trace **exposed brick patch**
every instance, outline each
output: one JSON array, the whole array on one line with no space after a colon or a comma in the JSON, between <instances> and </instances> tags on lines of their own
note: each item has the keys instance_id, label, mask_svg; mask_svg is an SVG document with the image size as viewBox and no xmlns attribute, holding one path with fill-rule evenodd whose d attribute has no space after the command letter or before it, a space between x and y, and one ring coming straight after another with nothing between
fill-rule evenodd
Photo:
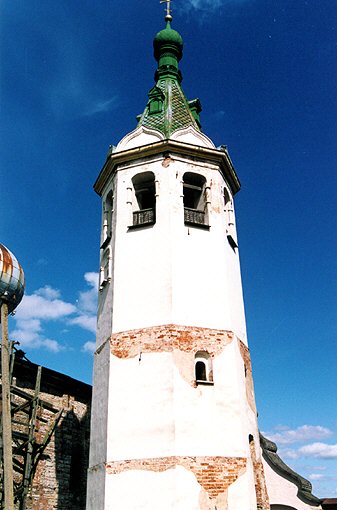
<instances>
[{"instance_id":1,"label":"exposed brick patch","mask_svg":"<svg viewBox=\"0 0 337 510\"><path fill-rule=\"evenodd\" d=\"M174 325L164 325L127 331L113 334L110 340L110 345L111 353L120 358L131 358L139 355L139 352L170 352L177 350L184 352L196 352L199 350L206 350L213 358L221 353L225 346L233 341L234 335L231 331L216 330L205 328Z\"/></svg>"},{"instance_id":2,"label":"exposed brick patch","mask_svg":"<svg viewBox=\"0 0 337 510\"><path fill-rule=\"evenodd\" d=\"M198 482L208 495L210 499L215 499L219 494L224 493L231 484L240 476L245 473L247 460L242 457L197 457L173 456L168 457L141 459L135 459L131 460L110 462L106 464L106 470L108 474L118 474L126 471L135 470L143 470L157 472L162 472L177 466L182 466L194 474Z\"/></svg>"},{"instance_id":3,"label":"exposed brick patch","mask_svg":"<svg viewBox=\"0 0 337 510\"><path fill-rule=\"evenodd\" d=\"M246 382L246 395L248 403L252 410L256 415L256 408L253 383L252 370L250 355L248 347L239 339L239 346L241 355L244 362Z\"/></svg>"},{"instance_id":4,"label":"exposed brick patch","mask_svg":"<svg viewBox=\"0 0 337 510\"><path fill-rule=\"evenodd\" d=\"M240 339L239 341L239 346L241 355L246 369L252 371L250 355L249 349Z\"/></svg>"},{"instance_id":5,"label":"exposed brick patch","mask_svg":"<svg viewBox=\"0 0 337 510\"><path fill-rule=\"evenodd\" d=\"M257 459L255 447L255 442L253 436L250 436L250 441L249 443L254 474L254 478L256 497L257 506L257 510L270 510L269 498L267 490L264 472L262 461L261 459Z\"/></svg>"},{"instance_id":6,"label":"exposed brick patch","mask_svg":"<svg viewBox=\"0 0 337 510\"><path fill-rule=\"evenodd\" d=\"M257 510L270 510L269 498L267 490L264 472L262 461L254 461L253 465L255 480L255 484L257 504Z\"/></svg>"}]
</instances>

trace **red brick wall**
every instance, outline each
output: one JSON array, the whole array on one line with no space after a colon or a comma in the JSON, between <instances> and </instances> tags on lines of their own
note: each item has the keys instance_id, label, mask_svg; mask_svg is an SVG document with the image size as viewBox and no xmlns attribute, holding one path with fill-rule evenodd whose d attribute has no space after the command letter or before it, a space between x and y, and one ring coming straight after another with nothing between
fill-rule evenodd
<instances>
[{"instance_id":1,"label":"red brick wall","mask_svg":"<svg viewBox=\"0 0 337 510\"><path fill-rule=\"evenodd\" d=\"M108 474L116 474L127 471L134 470L144 470L156 472L162 472L174 468L179 465L184 467L193 473L201 487L205 490L210 498L214 499L220 494L226 491L229 486L240 476L246 471L246 459L239 457L186 457L175 456L169 457L130 460L111 462L107 463L106 470Z\"/></svg>"},{"instance_id":2,"label":"red brick wall","mask_svg":"<svg viewBox=\"0 0 337 510\"><path fill-rule=\"evenodd\" d=\"M176 349L185 352L196 352L200 350L206 350L213 357L221 353L225 346L234 340L234 334L231 332L206 328L172 325L158 326L127 331L113 334L110 339L111 353L120 358L128 358L137 356L141 352L171 352Z\"/></svg>"}]
</instances>

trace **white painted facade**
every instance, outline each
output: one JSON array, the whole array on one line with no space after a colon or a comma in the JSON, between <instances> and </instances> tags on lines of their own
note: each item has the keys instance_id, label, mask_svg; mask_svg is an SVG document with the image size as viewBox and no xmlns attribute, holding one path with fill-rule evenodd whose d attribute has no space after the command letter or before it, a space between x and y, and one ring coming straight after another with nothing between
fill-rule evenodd
<instances>
[{"instance_id":1,"label":"white painted facade","mask_svg":"<svg viewBox=\"0 0 337 510\"><path fill-rule=\"evenodd\" d=\"M112 189L114 200L112 219L114 231L113 241L104 251L112 251L112 267L111 282L101 293L99 322L99 342L104 340L113 332L170 323L222 329L235 332L241 340L246 341L246 329L243 304L238 250L231 247L226 238L227 223L224 199L224 189L230 191L217 165L201 161L190 161L184 156L172 156L167 167L163 166L164 159L161 154L148 160L141 159L121 166L107 186L103 196L103 203ZM205 192L207 200L206 210L210 227L207 231L184 226L183 177L186 172L194 172L206 178ZM132 223L132 212L138 208L132 181L133 176L145 172L153 172L156 185L156 222L152 227L136 230L128 229ZM235 225L231 227L236 238ZM114 311L111 319L111 305Z\"/></svg>"},{"instance_id":2,"label":"white painted facade","mask_svg":"<svg viewBox=\"0 0 337 510\"><path fill-rule=\"evenodd\" d=\"M95 361L92 430L88 492L88 510L138 509L151 510L159 504L164 509L197 509L216 508L220 510L256 510L254 479L248 439L250 433L258 441L256 414L247 401L244 363L239 351L239 341L247 343L238 248L230 244L227 237L229 229L233 239L237 240L231 189L217 158L198 158L201 146L218 152L208 138L192 129L184 130L191 156L177 150L143 155L144 142L154 141L156 134L137 130L123 139L116 149L124 157L106 179L101 193L103 206L101 263L102 271ZM167 324L197 327L233 332L234 338L213 361L213 385L191 386L187 377L194 378L194 355L178 351L142 353L136 351L133 356L122 359L110 353L109 338L115 333ZM227 490L225 494L211 501L193 473L180 465L162 472L135 470L112 474L105 472L104 466L117 461L181 456L247 458L247 469ZM132 216L138 205L133 180L136 175L149 171L155 180L156 208L156 221L154 225L141 228L132 228ZM205 181L202 197L208 229L184 225L183 183L186 172L201 175ZM139 157L128 158L128 153L139 146ZM224 194L231 198L230 214ZM112 238L106 242L107 232L111 228ZM176 137L180 143L182 134Z\"/></svg>"},{"instance_id":3,"label":"white painted facade","mask_svg":"<svg viewBox=\"0 0 337 510\"><path fill-rule=\"evenodd\" d=\"M233 197L240 185L226 149L216 149L212 141L198 130L186 100L181 94L178 98L190 117L191 125L173 131L167 140L161 131L143 125L126 135L109 156L94 186L102 198L102 224L100 262L100 285L95 360L87 502L87 510L153 510L158 507L167 510L270 510L264 478L246 330ZM314 508L298 501L293 484L283 479L266 466L272 504L287 504L297 510ZM162 55L171 47L171 74L178 44L167 27ZM164 118L172 124L171 103ZM159 70L165 75L166 63L159 59ZM189 192L190 200L197 205L186 205ZM159 97L166 96L158 90Z\"/></svg>"}]
</instances>

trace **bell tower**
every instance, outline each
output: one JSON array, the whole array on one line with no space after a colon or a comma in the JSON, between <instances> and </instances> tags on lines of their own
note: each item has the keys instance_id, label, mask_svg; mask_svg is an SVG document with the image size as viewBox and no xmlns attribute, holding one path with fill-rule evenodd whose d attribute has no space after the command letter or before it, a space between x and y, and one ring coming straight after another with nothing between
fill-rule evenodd
<instances>
[{"instance_id":1,"label":"bell tower","mask_svg":"<svg viewBox=\"0 0 337 510\"><path fill-rule=\"evenodd\" d=\"M102 226L100 246L100 283L97 340L94 367L94 380L87 510L248 510L269 509L261 459L250 358L247 342L233 196L240 190L240 184L226 147L217 148L201 130L200 117L201 105L198 98L188 102L182 89L179 62L182 57L183 42L179 33L172 28L168 4L165 28L154 37L154 55L158 65L155 75L155 84L148 94L148 101L136 128L111 149L94 187L102 199Z\"/></svg>"}]
</instances>

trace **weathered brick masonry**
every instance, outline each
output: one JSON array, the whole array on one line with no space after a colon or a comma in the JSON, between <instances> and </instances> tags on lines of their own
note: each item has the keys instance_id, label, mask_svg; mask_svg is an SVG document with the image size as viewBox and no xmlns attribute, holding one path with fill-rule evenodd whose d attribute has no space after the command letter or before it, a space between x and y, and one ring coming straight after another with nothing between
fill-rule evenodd
<instances>
[{"instance_id":1,"label":"weathered brick masonry","mask_svg":"<svg viewBox=\"0 0 337 510\"><path fill-rule=\"evenodd\" d=\"M111 353L120 358L128 358L137 356L141 350L143 352L171 352L174 350L178 350L182 352L196 352L201 350L205 350L213 357L219 355L223 350L226 345L233 341L234 337L233 333L229 331L217 330L205 328L175 325L163 325L127 331L113 334L110 339Z\"/></svg>"},{"instance_id":2,"label":"weathered brick masonry","mask_svg":"<svg viewBox=\"0 0 337 510\"><path fill-rule=\"evenodd\" d=\"M91 386L46 368L42 368L41 387L39 398L49 403L57 410L62 410L62 416L38 464L26 504L26 510L85 510L86 502L86 486L90 432L90 416ZM17 358L14 368L14 377L13 384L27 393L33 394L37 369L37 365ZM41 443L53 417L49 410L42 407L37 421L36 440ZM14 427L24 427L14 423Z\"/></svg>"},{"instance_id":3,"label":"weathered brick masonry","mask_svg":"<svg viewBox=\"0 0 337 510\"><path fill-rule=\"evenodd\" d=\"M254 477L256 495L257 505L257 510L270 510L269 498L267 490L263 466L261 457L258 459L256 455L255 444L254 438L250 435L250 448L252 463L253 463Z\"/></svg>"},{"instance_id":4,"label":"weathered brick masonry","mask_svg":"<svg viewBox=\"0 0 337 510\"><path fill-rule=\"evenodd\" d=\"M246 375L246 393L248 402L253 411L256 412L250 356L248 347L230 331L217 330L206 328L176 325L171 324L126 331L113 334L110 339L110 347L111 353L119 358L124 359L135 357L140 355L140 353L151 353L174 352L176 365L182 376L190 385L195 386L194 369L194 354L198 351L207 351L213 359L217 356L222 353L226 346L233 342L235 338L238 343L240 351L244 364ZM190 354L191 356L184 356L184 354Z\"/></svg>"},{"instance_id":5,"label":"weathered brick masonry","mask_svg":"<svg viewBox=\"0 0 337 510\"><path fill-rule=\"evenodd\" d=\"M269 498L267 490L264 471L262 461L261 460L253 462L254 473L255 479L255 484L257 504L257 510L270 510Z\"/></svg>"},{"instance_id":6,"label":"weathered brick masonry","mask_svg":"<svg viewBox=\"0 0 337 510\"><path fill-rule=\"evenodd\" d=\"M109 462L106 466L106 470L108 474L118 474L126 471L135 470L144 470L158 472L162 472L177 466L182 466L193 473L201 487L207 492L208 496L212 499L216 498L219 494L224 493L231 484L241 475L246 471L246 459L239 457L232 458L226 457L212 457L208 456L202 457L186 456L171 456L173 457L152 458L146 459Z\"/></svg>"},{"instance_id":7,"label":"weathered brick masonry","mask_svg":"<svg viewBox=\"0 0 337 510\"><path fill-rule=\"evenodd\" d=\"M248 403L254 413L256 414L256 405L255 400L253 383L252 370L250 355L248 347L241 341L239 341L239 346L241 355L244 362L246 382L246 395Z\"/></svg>"}]
</instances>

